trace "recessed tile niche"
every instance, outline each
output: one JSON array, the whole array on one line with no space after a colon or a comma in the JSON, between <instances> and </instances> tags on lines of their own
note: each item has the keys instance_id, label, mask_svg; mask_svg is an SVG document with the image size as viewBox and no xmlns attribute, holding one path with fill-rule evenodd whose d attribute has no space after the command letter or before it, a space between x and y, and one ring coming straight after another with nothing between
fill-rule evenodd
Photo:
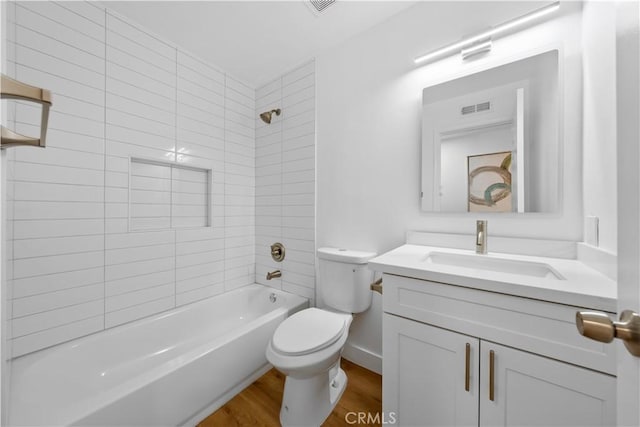
<instances>
[{"instance_id":1,"label":"recessed tile niche","mask_svg":"<svg viewBox=\"0 0 640 427\"><path fill-rule=\"evenodd\" d=\"M129 231L152 230L192 227L210 227L210 208L211 170L188 167L172 163L168 163L132 158L130 167L129 190Z\"/></svg>"}]
</instances>

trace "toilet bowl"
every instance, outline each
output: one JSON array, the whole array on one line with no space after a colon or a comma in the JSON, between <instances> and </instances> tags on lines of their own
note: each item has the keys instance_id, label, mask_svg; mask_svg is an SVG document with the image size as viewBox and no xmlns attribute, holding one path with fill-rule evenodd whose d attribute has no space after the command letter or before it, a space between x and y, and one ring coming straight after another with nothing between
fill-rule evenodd
<instances>
[{"instance_id":1,"label":"toilet bowl","mask_svg":"<svg viewBox=\"0 0 640 427\"><path fill-rule=\"evenodd\" d=\"M340 356L348 336L348 331L352 318L351 314L340 314L314 308L310 308L299 312L284 321L276 331L267 348L267 359L281 372L287 376L281 409L280 418L282 426L319 426L331 412L344 391L347 381L345 373L340 367Z\"/></svg>"},{"instance_id":2,"label":"toilet bowl","mask_svg":"<svg viewBox=\"0 0 640 427\"><path fill-rule=\"evenodd\" d=\"M310 308L296 313L283 321L276 330L267 347L266 356L269 362L281 372L286 375L285 386L280 414L280 421L283 426L319 426L329 415L342 395L347 385L347 376L340 367L341 354L348 337L349 328L353 318L352 313L364 311L370 306L371 296L369 287L373 274L366 267L367 260L376 255L373 253L330 248L319 248L318 253L320 274L318 284L320 292L328 306L324 308Z\"/></svg>"}]
</instances>

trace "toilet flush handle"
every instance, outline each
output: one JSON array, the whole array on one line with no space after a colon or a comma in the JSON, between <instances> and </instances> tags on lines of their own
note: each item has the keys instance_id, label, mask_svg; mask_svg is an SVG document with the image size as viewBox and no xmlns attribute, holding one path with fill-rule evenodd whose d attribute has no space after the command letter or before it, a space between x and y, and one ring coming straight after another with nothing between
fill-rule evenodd
<instances>
[{"instance_id":1,"label":"toilet flush handle","mask_svg":"<svg viewBox=\"0 0 640 427\"><path fill-rule=\"evenodd\" d=\"M377 292L383 295L382 277L371 284L370 287L371 290Z\"/></svg>"}]
</instances>

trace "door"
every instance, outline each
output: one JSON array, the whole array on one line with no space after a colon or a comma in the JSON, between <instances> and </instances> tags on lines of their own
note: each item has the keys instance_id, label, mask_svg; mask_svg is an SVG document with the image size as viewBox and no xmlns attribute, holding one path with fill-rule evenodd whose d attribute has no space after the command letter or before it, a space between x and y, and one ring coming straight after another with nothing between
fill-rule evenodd
<instances>
[{"instance_id":1,"label":"door","mask_svg":"<svg viewBox=\"0 0 640 427\"><path fill-rule=\"evenodd\" d=\"M385 313L383 324L383 352L385 359L383 366L383 411L388 420L395 419L399 426L478 426L478 383L479 339L438 328Z\"/></svg>"},{"instance_id":2,"label":"door","mask_svg":"<svg viewBox=\"0 0 640 427\"><path fill-rule=\"evenodd\" d=\"M640 116L639 99L640 85L638 80L640 57L640 12L638 2L616 2L616 38L617 108L618 210L618 313L630 309L640 314L640 220L639 216L640 196L640 175L638 166L640 162L640 132L638 120ZM616 339L618 363L618 396L617 425L639 426L640 420L640 359L629 354L620 341Z\"/></svg>"},{"instance_id":3,"label":"door","mask_svg":"<svg viewBox=\"0 0 640 427\"><path fill-rule=\"evenodd\" d=\"M612 376L515 349L487 342L480 341L480 426L610 426L615 425L615 415L616 379Z\"/></svg>"}]
</instances>

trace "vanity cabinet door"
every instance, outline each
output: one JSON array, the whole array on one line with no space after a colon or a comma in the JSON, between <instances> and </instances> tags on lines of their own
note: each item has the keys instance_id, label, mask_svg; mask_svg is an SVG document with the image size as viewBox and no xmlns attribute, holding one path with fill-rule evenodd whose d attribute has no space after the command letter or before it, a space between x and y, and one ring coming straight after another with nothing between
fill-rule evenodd
<instances>
[{"instance_id":1,"label":"vanity cabinet door","mask_svg":"<svg viewBox=\"0 0 640 427\"><path fill-rule=\"evenodd\" d=\"M385 313L383 325L383 352L384 356L383 373L383 409L386 419L395 419L400 426L478 426L479 350L479 339L468 336Z\"/></svg>"},{"instance_id":2,"label":"vanity cabinet door","mask_svg":"<svg viewBox=\"0 0 640 427\"><path fill-rule=\"evenodd\" d=\"M615 377L526 352L484 341L480 343L480 426L615 426L615 401L616 387ZM490 393L493 376L493 397ZM493 370L490 366L493 351Z\"/></svg>"}]
</instances>

